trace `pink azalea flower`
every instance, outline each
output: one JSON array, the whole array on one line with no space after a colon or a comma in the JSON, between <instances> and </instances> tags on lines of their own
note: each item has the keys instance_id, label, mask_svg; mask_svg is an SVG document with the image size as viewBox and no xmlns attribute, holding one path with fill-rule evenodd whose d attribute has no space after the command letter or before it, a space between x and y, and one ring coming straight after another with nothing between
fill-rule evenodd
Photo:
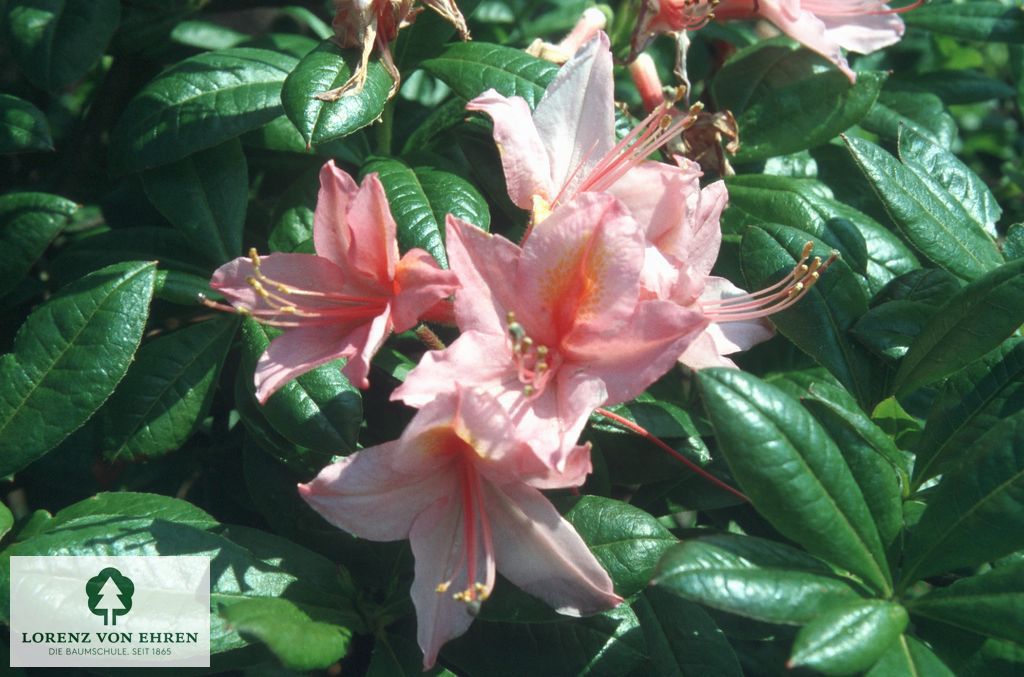
<instances>
[{"instance_id":1,"label":"pink azalea flower","mask_svg":"<svg viewBox=\"0 0 1024 677\"><path fill-rule=\"evenodd\" d=\"M262 403L289 380L333 359L349 358L343 372L357 387L368 388L369 361L392 331L404 331L414 326L419 318L458 287L454 273L441 269L427 252L414 248L399 259L395 225L383 188L375 173L365 177L361 186L331 161L320 172L321 186L314 218L314 243L318 255L279 253L260 258L253 249L249 258L240 257L222 266L214 274L209 285L224 295L237 311L251 315L262 323L287 329L282 335L274 339L259 360L255 375L258 399Z\"/></svg>"},{"instance_id":2,"label":"pink azalea flower","mask_svg":"<svg viewBox=\"0 0 1024 677\"><path fill-rule=\"evenodd\" d=\"M584 193L554 211L521 247L499 236L492 236L449 215L447 226L447 242L450 264L462 284L455 300L456 319L463 334L446 350L427 353L392 396L412 406L423 407L440 393L451 392L453 376L463 385L491 393L509 413L523 439L530 439L554 467L564 468L571 460L573 446L594 407L630 400L668 370L706 323L702 316L663 299L640 300L640 277L646 251L643 231L615 197L602 193Z\"/></svg>"},{"instance_id":3,"label":"pink azalea flower","mask_svg":"<svg viewBox=\"0 0 1024 677\"><path fill-rule=\"evenodd\" d=\"M883 0L723 0L713 11L717 19L763 18L771 22L789 36L833 62L852 81L856 81L856 75L843 55L842 49L864 54L870 53L899 41L904 32L904 25L898 14L919 6L924 0L918 0L904 7L892 8Z\"/></svg>"},{"instance_id":4,"label":"pink azalea flower","mask_svg":"<svg viewBox=\"0 0 1024 677\"><path fill-rule=\"evenodd\" d=\"M456 389L425 404L397 441L362 450L324 469L311 483L298 486L303 499L333 524L360 537L378 541L410 539L415 559L415 576L411 592L417 614L417 638L424 655L424 670L432 667L443 644L465 632L494 585L496 570L522 589L549 603L561 613L576 616L599 612L621 603L609 577L574 529L537 489L576 486L589 470L589 464L576 466L561 474L548 467L522 439L502 407L486 393Z\"/></svg>"}]
</instances>

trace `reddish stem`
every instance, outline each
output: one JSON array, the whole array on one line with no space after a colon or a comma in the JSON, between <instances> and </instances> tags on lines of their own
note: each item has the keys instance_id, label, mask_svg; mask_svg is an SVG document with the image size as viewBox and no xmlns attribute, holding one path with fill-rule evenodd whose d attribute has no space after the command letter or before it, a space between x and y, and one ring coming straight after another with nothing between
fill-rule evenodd
<instances>
[{"instance_id":1,"label":"reddish stem","mask_svg":"<svg viewBox=\"0 0 1024 677\"><path fill-rule=\"evenodd\" d=\"M646 439L683 464L692 471L716 486L732 494L745 502L750 502L749 498L741 492L725 483L685 457L659 438L652 434L641 426L604 408L597 408L595 412L619 424Z\"/></svg>"}]
</instances>

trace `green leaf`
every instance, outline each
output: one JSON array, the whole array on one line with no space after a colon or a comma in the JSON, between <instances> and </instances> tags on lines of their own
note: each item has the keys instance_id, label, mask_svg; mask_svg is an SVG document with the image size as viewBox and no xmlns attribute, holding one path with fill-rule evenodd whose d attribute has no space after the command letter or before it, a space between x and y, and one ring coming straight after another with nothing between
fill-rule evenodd
<instances>
[{"instance_id":1,"label":"green leaf","mask_svg":"<svg viewBox=\"0 0 1024 677\"><path fill-rule=\"evenodd\" d=\"M464 636L447 644L442 651L442 661L459 674L486 675L490 677L519 677L524 674L547 675L587 675L593 677L617 677L628 674L643 661L646 649L637 618L628 605L624 604L603 614L559 622L523 623L475 622ZM539 651L537 647L557 647L557 651Z\"/></svg>"},{"instance_id":2,"label":"green leaf","mask_svg":"<svg viewBox=\"0 0 1024 677\"><path fill-rule=\"evenodd\" d=\"M909 301L937 308L944 304L949 298L960 290L962 283L953 275L938 268L928 269L919 268L908 272L892 280L872 299L872 305L876 306L891 301Z\"/></svg>"},{"instance_id":3,"label":"green leaf","mask_svg":"<svg viewBox=\"0 0 1024 677\"><path fill-rule=\"evenodd\" d=\"M953 296L937 311L911 346L896 375L895 387L897 394L907 394L920 387L941 379L976 360L997 347L1024 323L1024 260L1017 260L1003 265L973 281Z\"/></svg>"},{"instance_id":4,"label":"green leaf","mask_svg":"<svg viewBox=\"0 0 1024 677\"><path fill-rule=\"evenodd\" d=\"M312 168L298 176L283 192L275 205L271 220L273 224L268 240L271 252L293 252L313 237L314 213L320 186L319 176L320 168Z\"/></svg>"},{"instance_id":5,"label":"green leaf","mask_svg":"<svg viewBox=\"0 0 1024 677\"><path fill-rule=\"evenodd\" d=\"M315 621L296 605L284 599L263 598L242 601L222 608L220 613L230 628L245 636L251 635L265 643L286 668L300 671L324 669L333 664L347 653L351 637L350 630L335 624Z\"/></svg>"},{"instance_id":6,"label":"green leaf","mask_svg":"<svg viewBox=\"0 0 1024 677\"><path fill-rule=\"evenodd\" d=\"M1024 259L1024 224L1020 223L1009 225L1003 244L1003 250L1004 254L1008 260L1013 260Z\"/></svg>"},{"instance_id":7,"label":"green leaf","mask_svg":"<svg viewBox=\"0 0 1024 677\"><path fill-rule=\"evenodd\" d=\"M893 644L887 650L870 670L866 673L866 677L916 677L920 676L937 677L954 677L954 673L925 645L913 637L903 635Z\"/></svg>"},{"instance_id":8,"label":"green leaf","mask_svg":"<svg viewBox=\"0 0 1024 677\"><path fill-rule=\"evenodd\" d=\"M922 136L938 144L952 145L957 135L957 124L953 117L948 113L942 100L937 96L924 92L891 91L887 89L880 94L879 99L860 123L862 128L875 134L887 141L896 141L904 129L910 129Z\"/></svg>"},{"instance_id":9,"label":"green leaf","mask_svg":"<svg viewBox=\"0 0 1024 677\"><path fill-rule=\"evenodd\" d=\"M47 452L86 421L111 394L128 369L145 327L156 271L154 263L131 263L111 266L81 279L38 308L31 314L17 334L12 352L0 358L0 476L16 472Z\"/></svg>"},{"instance_id":10,"label":"green leaf","mask_svg":"<svg viewBox=\"0 0 1024 677\"><path fill-rule=\"evenodd\" d=\"M992 240L982 228L971 224L970 216L936 182L926 183L913 171L875 144L853 137L844 137L855 160L883 203L899 230L914 247L939 266L963 279L974 279L1002 263L1002 257Z\"/></svg>"},{"instance_id":11,"label":"green leaf","mask_svg":"<svg viewBox=\"0 0 1024 677\"><path fill-rule=\"evenodd\" d=\"M872 352L894 362L905 356L911 346L937 311L934 307L918 302L902 300L895 300L873 307L860 317L850 331L857 340Z\"/></svg>"},{"instance_id":12,"label":"green leaf","mask_svg":"<svg viewBox=\"0 0 1024 677\"><path fill-rule=\"evenodd\" d=\"M218 522L206 512L189 502L157 494L130 492L103 492L62 509L46 523L45 530L56 528L84 517L106 516L159 519L187 525L204 530L212 530L218 526Z\"/></svg>"},{"instance_id":13,"label":"green leaf","mask_svg":"<svg viewBox=\"0 0 1024 677\"><path fill-rule=\"evenodd\" d=\"M540 100L546 87L553 79L558 70L558 65L529 55L521 50L483 42L473 42L451 44L438 55L421 63L424 69L445 83L461 98L471 100L491 87L506 97L521 96L533 109Z\"/></svg>"},{"instance_id":14,"label":"green leaf","mask_svg":"<svg viewBox=\"0 0 1024 677\"><path fill-rule=\"evenodd\" d=\"M780 533L802 545L811 553L829 560L859 575L879 591L887 594L891 589L891 580L881 540L870 511L849 467L836 446L813 417L781 390L741 371L715 368L698 371L698 381L718 444L736 479L755 507Z\"/></svg>"},{"instance_id":15,"label":"green leaf","mask_svg":"<svg viewBox=\"0 0 1024 677\"><path fill-rule=\"evenodd\" d=\"M319 100L317 95L339 87L348 81L360 61L360 49L342 49L332 40L325 40L301 60L285 81L281 94L286 114L302 135L308 147L343 137L370 124L380 116L388 99L393 82L391 77L378 59L373 59L367 69L365 86L357 93L349 93L333 101Z\"/></svg>"},{"instance_id":16,"label":"green leaf","mask_svg":"<svg viewBox=\"0 0 1024 677\"><path fill-rule=\"evenodd\" d=\"M972 445L959 465L945 474L939 486L929 497L928 506L911 534L906 550L901 583L903 587L921 579L961 567L977 565L1011 553L1024 547L1024 414L1018 414L1001 422Z\"/></svg>"},{"instance_id":17,"label":"green leaf","mask_svg":"<svg viewBox=\"0 0 1024 677\"><path fill-rule=\"evenodd\" d=\"M875 103L887 74L879 72L863 72L859 74L856 84L852 86L845 75L836 70L812 75L799 81L772 91L770 95L756 100L737 117L737 122L743 131L743 144L735 159L738 164L788 154L822 145L859 122Z\"/></svg>"},{"instance_id":18,"label":"green leaf","mask_svg":"<svg viewBox=\"0 0 1024 677\"><path fill-rule=\"evenodd\" d=\"M907 611L898 604L877 600L866 600L827 611L806 625L797 635L787 667L808 667L828 675L846 675L860 672L872 666L901 636L909 621Z\"/></svg>"},{"instance_id":19,"label":"green leaf","mask_svg":"<svg viewBox=\"0 0 1024 677\"><path fill-rule=\"evenodd\" d=\"M183 60L157 76L132 99L112 133L110 159L112 171L119 173L138 171L177 161L202 150L213 147L272 121L283 113L280 96L282 84L297 62L295 58L278 52L251 48L233 48L202 54Z\"/></svg>"},{"instance_id":20,"label":"green leaf","mask_svg":"<svg viewBox=\"0 0 1024 677\"><path fill-rule=\"evenodd\" d=\"M670 549L659 562L653 585L665 588L682 597L719 610L773 623L802 624L816 617L830 607L858 599L859 595L849 582L838 577L822 562L787 545L749 536L718 535L689 539Z\"/></svg>"},{"instance_id":21,"label":"green leaf","mask_svg":"<svg viewBox=\"0 0 1024 677\"><path fill-rule=\"evenodd\" d=\"M594 496L585 496L564 517L572 524L613 580L617 593L624 597L631 596L647 585L660 558L667 549L679 541L650 514L626 503Z\"/></svg>"},{"instance_id":22,"label":"green leaf","mask_svg":"<svg viewBox=\"0 0 1024 677\"><path fill-rule=\"evenodd\" d=\"M938 96L945 104L950 105L982 103L994 99L1012 98L1015 90L1005 82L974 70L951 68L909 75L909 79L890 78L888 85L909 92L930 92Z\"/></svg>"},{"instance_id":23,"label":"green leaf","mask_svg":"<svg viewBox=\"0 0 1024 677\"><path fill-rule=\"evenodd\" d=\"M971 632L1020 643L1024 642L1024 562L1018 561L997 567L986 573L961 579L946 587L935 589L923 596L907 602L910 613L946 623Z\"/></svg>"},{"instance_id":24,"label":"green leaf","mask_svg":"<svg viewBox=\"0 0 1024 677\"><path fill-rule=\"evenodd\" d=\"M876 360L848 334L858 317L867 311L867 299L853 272L840 260L836 260L819 281L795 307L773 315L772 320L780 332L832 373L864 405L875 401L879 387ZM792 270L806 242L815 242L815 255L828 257L828 249L808 233L789 227L766 224L761 227L752 227L747 230L741 244L740 256L744 274L750 289L758 289L770 286Z\"/></svg>"},{"instance_id":25,"label":"green leaf","mask_svg":"<svg viewBox=\"0 0 1024 677\"><path fill-rule=\"evenodd\" d=\"M995 237L995 226L1002 214L1002 209L983 180L946 148L935 144L920 134L910 129L903 129L899 137L899 154L904 166L916 175L932 193L941 199L947 196L969 216L974 230L982 230Z\"/></svg>"},{"instance_id":26,"label":"green leaf","mask_svg":"<svg viewBox=\"0 0 1024 677\"><path fill-rule=\"evenodd\" d=\"M179 229L195 250L215 264L224 263L242 254L242 237L245 224L249 185L246 159L239 140L232 139L220 145L198 153L184 159L143 173L143 182L147 196L160 213Z\"/></svg>"},{"instance_id":27,"label":"green leaf","mask_svg":"<svg viewBox=\"0 0 1024 677\"><path fill-rule=\"evenodd\" d=\"M825 383L814 383L802 403L824 427L840 450L858 484L873 517L884 546L890 547L903 529L902 488L909 486L908 462L886 434L864 413L853 398L842 388Z\"/></svg>"},{"instance_id":28,"label":"green leaf","mask_svg":"<svg viewBox=\"0 0 1024 677\"><path fill-rule=\"evenodd\" d=\"M350 453L355 450L355 444L362 418L362 404L359 392L341 373L342 362L335 360L319 367L286 384L259 409L275 430L292 442L318 452L320 459L310 459L310 469L316 470L326 464L333 455ZM243 323L242 338L244 360L240 372L250 394L255 392L252 377L258 357L269 345L271 337L266 328L250 318Z\"/></svg>"},{"instance_id":29,"label":"green leaf","mask_svg":"<svg viewBox=\"0 0 1024 677\"><path fill-rule=\"evenodd\" d=\"M416 246L430 253L442 267L447 268L448 262L444 247L445 215L450 213L484 229L489 226L490 218L487 203L469 182L454 174L430 167L412 167L398 159L376 159L363 166L362 175L376 172L385 189L398 229L397 234L400 249L404 252Z\"/></svg>"},{"instance_id":30,"label":"green leaf","mask_svg":"<svg viewBox=\"0 0 1024 677\"><path fill-rule=\"evenodd\" d=\"M161 269L181 271L209 280L211 267L197 260L194 250L189 246L180 232L171 228L138 227L103 231L78 238L62 249L49 266L49 271L58 285L70 283L87 274L108 265L130 261L157 259Z\"/></svg>"},{"instance_id":31,"label":"green leaf","mask_svg":"<svg viewBox=\"0 0 1024 677\"><path fill-rule=\"evenodd\" d=\"M929 413L923 433L915 447L916 457L914 478L915 487L934 476L943 472L960 460L963 453L981 436L1001 421L1024 409L1024 339L1010 339L990 354L956 373L944 384Z\"/></svg>"},{"instance_id":32,"label":"green leaf","mask_svg":"<svg viewBox=\"0 0 1024 677\"><path fill-rule=\"evenodd\" d=\"M698 677L709 675L720 677L740 677L743 673L736 655L725 636L706 612L698 605L683 599L661 588L646 589L636 600L633 606L646 640L653 673L661 676Z\"/></svg>"},{"instance_id":33,"label":"green leaf","mask_svg":"<svg viewBox=\"0 0 1024 677\"><path fill-rule=\"evenodd\" d=\"M53 143L47 118L40 110L27 101L7 94L0 94L0 154L6 154L35 151L53 151Z\"/></svg>"},{"instance_id":34,"label":"green leaf","mask_svg":"<svg viewBox=\"0 0 1024 677\"><path fill-rule=\"evenodd\" d=\"M52 195L41 193L14 193L0 197L0 297L12 290L29 271L51 242L67 225L78 206L68 200Z\"/></svg>"},{"instance_id":35,"label":"green leaf","mask_svg":"<svg viewBox=\"0 0 1024 677\"><path fill-rule=\"evenodd\" d=\"M0 538L2 538L8 534L14 525L15 521L14 517L9 508L0 502Z\"/></svg>"},{"instance_id":36,"label":"green leaf","mask_svg":"<svg viewBox=\"0 0 1024 677\"><path fill-rule=\"evenodd\" d=\"M136 359L103 410L101 448L108 461L126 460L137 461L162 455L178 448L192 435L209 411L219 373L237 327L236 318L225 317L184 328L150 342L141 348Z\"/></svg>"},{"instance_id":37,"label":"green leaf","mask_svg":"<svg viewBox=\"0 0 1024 677\"><path fill-rule=\"evenodd\" d=\"M171 39L179 44L205 50L214 50L234 47L248 39L248 35L209 21L193 20L185 20L175 25L170 35Z\"/></svg>"},{"instance_id":38,"label":"green leaf","mask_svg":"<svg viewBox=\"0 0 1024 677\"><path fill-rule=\"evenodd\" d=\"M120 3L116 0L10 0L7 4L7 43L16 62L31 82L42 89L56 91L72 83L87 73L103 54L118 25L120 17Z\"/></svg>"},{"instance_id":39,"label":"green leaf","mask_svg":"<svg viewBox=\"0 0 1024 677\"><path fill-rule=\"evenodd\" d=\"M1005 3L997 1L973 0L969 3L933 3L903 15L907 25L961 38L983 42L999 42L1020 43L1024 42L1024 14L1019 7L1010 7Z\"/></svg>"},{"instance_id":40,"label":"green leaf","mask_svg":"<svg viewBox=\"0 0 1024 677\"><path fill-rule=\"evenodd\" d=\"M158 271L154 291L154 297L166 301L180 305L191 306L201 305L204 297L217 297L216 292L212 292L209 287L209 277L205 276L201 277L188 273L171 270Z\"/></svg>"}]
</instances>

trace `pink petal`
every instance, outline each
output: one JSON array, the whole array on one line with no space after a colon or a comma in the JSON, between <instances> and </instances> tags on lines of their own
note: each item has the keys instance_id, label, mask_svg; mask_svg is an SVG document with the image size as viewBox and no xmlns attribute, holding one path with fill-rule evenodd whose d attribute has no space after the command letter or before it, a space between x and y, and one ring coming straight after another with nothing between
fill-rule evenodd
<instances>
[{"instance_id":1,"label":"pink petal","mask_svg":"<svg viewBox=\"0 0 1024 677\"><path fill-rule=\"evenodd\" d=\"M607 191L620 199L643 230L647 239L657 244L664 234L684 227L685 219L688 212L687 197L699 193L699 181L701 174L699 166L688 161L682 166L674 166L659 162L645 161L632 168Z\"/></svg>"},{"instance_id":2,"label":"pink petal","mask_svg":"<svg viewBox=\"0 0 1024 677\"><path fill-rule=\"evenodd\" d=\"M824 12L820 17L826 27L827 35L845 49L862 54L868 54L898 42L904 34L904 23L897 14L871 14L859 16L829 16Z\"/></svg>"},{"instance_id":3,"label":"pink petal","mask_svg":"<svg viewBox=\"0 0 1024 677\"><path fill-rule=\"evenodd\" d=\"M551 180L556 189L568 185L567 194L572 194L573 189L614 145L614 85L612 77L612 61L607 34L601 32L560 69L555 79L548 87L533 116L534 125L545 146L551 169ZM558 196L550 195L551 200Z\"/></svg>"},{"instance_id":4,"label":"pink petal","mask_svg":"<svg viewBox=\"0 0 1024 677\"><path fill-rule=\"evenodd\" d=\"M315 248L318 254L330 260L343 269L348 269L348 252L351 242L350 230L347 224L346 215L359 189L352 177L335 165L334 161L330 160L320 169L320 187L314 217L313 235Z\"/></svg>"},{"instance_id":5,"label":"pink petal","mask_svg":"<svg viewBox=\"0 0 1024 677\"><path fill-rule=\"evenodd\" d=\"M386 310L381 314L375 317L369 322L360 325L339 340L338 347L346 353L349 358L342 372L352 384L361 389L369 388L368 376L370 369L370 361L387 338L391 331L390 311Z\"/></svg>"},{"instance_id":6,"label":"pink petal","mask_svg":"<svg viewBox=\"0 0 1024 677\"><path fill-rule=\"evenodd\" d=\"M399 258L399 253L396 236L397 226L392 216L384 189L376 173L372 173L365 176L346 216L352 233L347 256L349 268L367 280L372 280L385 287L390 287L395 275L395 268Z\"/></svg>"},{"instance_id":7,"label":"pink petal","mask_svg":"<svg viewBox=\"0 0 1024 677\"><path fill-rule=\"evenodd\" d=\"M412 407L423 407L441 394L454 392L456 384L453 376L458 374L458 384L466 389L481 388L488 392L497 384L514 377L507 343L504 337L485 334L475 331L466 331L444 350L425 352L418 365L407 375L405 382L393 391L391 400L399 400Z\"/></svg>"},{"instance_id":8,"label":"pink petal","mask_svg":"<svg viewBox=\"0 0 1024 677\"><path fill-rule=\"evenodd\" d=\"M523 209L531 210L533 206L533 196L538 195L553 201L558 187L551 182L551 167L545 145L532 120L530 108L522 97L507 98L491 89L467 103L467 110L484 112L492 119L494 138L500 154L509 195L513 203Z\"/></svg>"},{"instance_id":9,"label":"pink petal","mask_svg":"<svg viewBox=\"0 0 1024 677\"><path fill-rule=\"evenodd\" d=\"M456 320L462 332L474 330L505 336L507 329L507 311L512 307L517 291L512 283L515 278L521 250L505 238L489 234L449 214L447 218L446 243L451 269L457 275L460 286L455 301Z\"/></svg>"},{"instance_id":10,"label":"pink petal","mask_svg":"<svg viewBox=\"0 0 1024 677\"><path fill-rule=\"evenodd\" d=\"M705 331L693 340L680 357L678 361L693 370L697 370L712 367L736 368L735 363L727 358L723 357L709 331ZM715 325L711 324L709 329Z\"/></svg>"},{"instance_id":11,"label":"pink petal","mask_svg":"<svg viewBox=\"0 0 1024 677\"><path fill-rule=\"evenodd\" d=\"M417 472L401 472L404 457L409 453L400 440L365 449L325 467L310 483L299 485L299 492L305 501L332 524L355 535L375 541L401 540L408 537L416 517L439 498L453 495L456 489L455 475L447 471L448 467L435 465L433 474L421 467L416 468Z\"/></svg>"},{"instance_id":12,"label":"pink petal","mask_svg":"<svg viewBox=\"0 0 1024 677\"><path fill-rule=\"evenodd\" d=\"M562 518L547 499L536 489L517 483L486 486L488 516L491 520L494 537L495 558L500 572L519 587L545 601L561 613L574 616L593 614L616 606L624 600L614 593L612 581L572 526Z\"/></svg>"},{"instance_id":13,"label":"pink petal","mask_svg":"<svg viewBox=\"0 0 1024 677\"><path fill-rule=\"evenodd\" d=\"M775 2L766 0L761 2L761 14L792 38L831 61L854 83L856 77L842 53L840 45L828 32L825 23L811 12L800 10L794 12L791 8L779 5Z\"/></svg>"},{"instance_id":14,"label":"pink petal","mask_svg":"<svg viewBox=\"0 0 1024 677\"><path fill-rule=\"evenodd\" d=\"M644 256L644 235L619 201L606 193L584 193L553 212L540 227L535 228L524 246L518 270L515 309L519 320L535 343L557 347L564 336L572 332L588 333L602 330L625 319L633 312L639 291L639 282Z\"/></svg>"},{"instance_id":15,"label":"pink petal","mask_svg":"<svg viewBox=\"0 0 1024 677\"><path fill-rule=\"evenodd\" d=\"M260 257L260 266L264 277L293 288L318 292L339 291L345 286L343 272L327 258L306 254L278 253ZM219 267L212 276L210 286L221 293L234 305L253 310L272 310L276 307L269 303L265 297L257 293L249 281L257 275L251 260L247 257L239 257ZM303 307L318 308L334 308L335 302L316 296L303 296L300 301L285 297L288 302L300 303ZM287 315L282 313L280 318L296 322L298 315ZM268 282L262 282L262 286L282 297Z\"/></svg>"},{"instance_id":16,"label":"pink petal","mask_svg":"<svg viewBox=\"0 0 1024 677\"><path fill-rule=\"evenodd\" d=\"M395 331L402 332L414 326L420 317L430 310L437 302L453 294L458 287L458 280L454 272L441 269L429 253L421 249L412 249L403 256L396 267L394 284L395 292L392 302L392 319Z\"/></svg>"},{"instance_id":17,"label":"pink petal","mask_svg":"<svg viewBox=\"0 0 1024 677\"><path fill-rule=\"evenodd\" d=\"M417 640L424 654L423 670L433 667L441 647L447 642L465 633L473 621L469 605L452 598L454 593L464 590L477 581L469 581L465 565L466 548L464 544L462 524L463 513L460 506L458 489L453 486L450 495L441 498L421 513L415 521L409 536L415 560L415 574L411 592L417 616ZM495 563L480 543L476 553L477 561L484 564L483 577L493 582ZM449 582L448 590L439 593L438 585Z\"/></svg>"},{"instance_id":18,"label":"pink petal","mask_svg":"<svg viewBox=\"0 0 1024 677\"><path fill-rule=\"evenodd\" d=\"M350 356L354 351L346 340L351 330L342 326L329 325L294 328L287 331L273 340L258 361L254 377L257 399L262 405L278 390L291 380L323 364L336 359Z\"/></svg>"},{"instance_id":19,"label":"pink petal","mask_svg":"<svg viewBox=\"0 0 1024 677\"><path fill-rule=\"evenodd\" d=\"M716 181L701 190L699 204L693 219L689 239L686 261L697 271L706 275L710 272L718 256L721 243L721 234L720 217L728 202L728 193L724 181Z\"/></svg>"}]
</instances>

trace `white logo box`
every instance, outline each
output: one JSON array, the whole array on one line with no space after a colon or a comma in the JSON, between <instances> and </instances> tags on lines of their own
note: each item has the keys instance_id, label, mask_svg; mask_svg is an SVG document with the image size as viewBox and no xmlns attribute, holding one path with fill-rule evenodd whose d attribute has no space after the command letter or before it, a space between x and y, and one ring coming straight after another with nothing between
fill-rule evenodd
<instances>
[{"instance_id":1,"label":"white logo box","mask_svg":"<svg viewBox=\"0 0 1024 677\"><path fill-rule=\"evenodd\" d=\"M202 556L133 556L111 557L85 556L14 556L10 558L10 667L210 667L210 559Z\"/></svg>"}]
</instances>

